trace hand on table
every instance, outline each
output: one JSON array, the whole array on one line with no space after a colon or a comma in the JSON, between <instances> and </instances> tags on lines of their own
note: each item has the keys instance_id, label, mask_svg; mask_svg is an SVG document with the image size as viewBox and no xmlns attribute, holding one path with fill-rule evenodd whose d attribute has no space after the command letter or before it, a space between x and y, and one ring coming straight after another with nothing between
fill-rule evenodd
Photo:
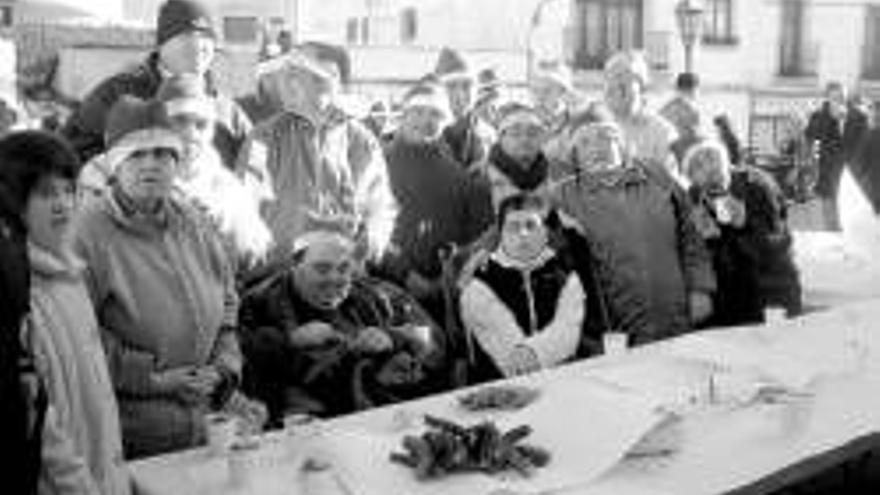
<instances>
[{"instance_id":1,"label":"hand on table","mask_svg":"<svg viewBox=\"0 0 880 495\"><path fill-rule=\"evenodd\" d=\"M518 345L509 353L508 360L509 370L513 376L518 376L540 370L541 366L535 351L529 347L524 345Z\"/></svg>"},{"instance_id":2,"label":"hand on table","mask_svg":"<svg viewBox=\"0 0 880 495\"><path fill-rule=\"evenodd\" d=\"M353 351L368 354L375 354L390 351L393 347L393 341L387 332L377 327L368 327L361 330L352 342L351 347Z\"/></svg>"},{"instance_id":3,"label":"hand on table","mask_svg":"<svg viewBox=\"0 0 880 495\"><path fill-rule=\"evenodd\" d=\"M290 343L293 347L300 348L322 347L328 344L338 342L342 340L342 335L331 325L324 322L315 321L300 326L289 332L288 337Z\"/></svg>"}]
</instances>

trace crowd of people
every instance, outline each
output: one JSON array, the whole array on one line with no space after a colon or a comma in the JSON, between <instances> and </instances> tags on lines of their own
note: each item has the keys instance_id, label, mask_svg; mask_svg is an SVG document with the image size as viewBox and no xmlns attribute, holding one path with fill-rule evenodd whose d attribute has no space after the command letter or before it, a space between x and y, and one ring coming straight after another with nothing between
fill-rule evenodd
<instances>
[{"instance_id":1,"label":"crowd of people","mask_svg":"<svg viewBox=\"0 0 880 495\"><path fill-rule=\"evenodd\" d=\"M791 317L801 312L801 293L784 200L772 177L748 165L725 116L713 120L699 104L696 75L682 75L677 96L657 113L646 102L650 71L640 52L621 52L607 60L603 98L583 102L564 67L542 65L531 75L528 98L507 97L492 70L476 71L458 51L442 49L434 69L405 92L399 114L363 123L337 104L352 74L346 50L323 42L298 45L260 64L256 95L239 103L220 92L210 71L217 44L209 12L196 0L166 0L158 12L156 48L143 65L98 84L58 132L14 131L0 137L0 270L3 458L13 461L12 493L127 494L125 461L197 446L205 441L204 415L220 411L237 416L249 431L278 427L290 413L330 417L495 379L524 374L599 354L604 332L625 332L634 346L710 327L762 323L766 307L783 307ZM831 135L837 130L817 119L808 132Z\"/></svg>"}]
</instances>

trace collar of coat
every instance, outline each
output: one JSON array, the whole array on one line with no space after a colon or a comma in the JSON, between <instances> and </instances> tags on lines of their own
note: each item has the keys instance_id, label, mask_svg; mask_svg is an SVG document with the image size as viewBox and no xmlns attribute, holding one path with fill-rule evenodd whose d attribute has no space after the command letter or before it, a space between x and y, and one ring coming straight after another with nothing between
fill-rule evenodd
<instances>
[{"instance_id":1,"label":"collar of coat","mask_svg":"<svg viewBox=\"0 0 880 495\"><path fill-rule=\"evenodd\" d=\"M490 258L504 268L513 269L523 272L530 272L544 265L557 254L550 246L546 246L538 255L531 259L527 260L521 260L510 256L502 249L495 250L490 256Z\"/></svg>"},{"instance_id":2,"label":"collar of coat","mask_svg":"<svg viewBox=\"0 0 880 495\"><path fill-rule=\"evenodd\" d=\"M68 249L62 254L52 252L38 245L31 241L28 241L28 254L30 266L32 272L46 277L65 277L76 278L82 271L85 267L84 263L73 255Z\"/></svg>"}]
</instances>

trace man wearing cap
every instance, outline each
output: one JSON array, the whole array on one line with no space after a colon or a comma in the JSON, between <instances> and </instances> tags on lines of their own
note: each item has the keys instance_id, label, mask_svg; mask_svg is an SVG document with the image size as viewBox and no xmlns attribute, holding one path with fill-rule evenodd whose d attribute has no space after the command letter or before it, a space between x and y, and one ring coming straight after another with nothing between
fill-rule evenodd
<instances>
[{"instance_id":1,"label":"man wearing cap","mask_svg":"<svg viewBox=\"0 0 880 495\"><path fill-rule=\"evenodd\" d=\"M354 219L359 237L358 241L368 252L368 260L375 261L384 255L393 229L397 206L389 186L386 166L381 147L373 135L356 119L346 114L337 104L338 89L348 76L347 56L342 48L309 43L269 62L262 69L278 90L278 98L283 110L257 125L249 135L239 159L239 168L247 185L262 197L261 213L272 233L275 247L270 254L267 266L269 271L289 253L292 241L305 232L312 218L336 217Z\"/></svg>"},{"instance_id":2,"label":"man wearing cap","mask_svg":"<svg viewBox=\"0 0 880 495\"><path fill-rule=\"evenodd\" d=\"M215 78L210 69L215 56L216 36L209 10L198 0L166 0L159 9L156 33L156 47L143 64L130 71L117 74L104 81L89 93L61 132L71 142L84 163L107 149L103 137L108 112L121 95L129 94L145 100L153 98L164 80L171 76L186 73L193 73L203 79L206 90L213 100L216 110L216 129L213 141L226 166L232 168L240 148L250 127L250 121L238 105L218 91Z\"/></svg>"},{"instance_id":3,"label":"man wearing cap","mask_svg":"<svg viewBox=\"0 0 880 495\"><path fill-rule=\"evenodd\" d=\"M501 105L498 112L498 127L499 139L490 149L488 158L476 166L474 170L487 181L491 189L493 204L495 211L505 198L517 194L528 193L543 194L546 190L550 163L542 150L547 134L547 127L534 107L526 103L515 101L510 101Z\"/></svg>"},{"instance_id":4,"label":"man wearing cap","mask_svg":"<svg viewBox=\"0 0 880 495\"><path fill-rule=\"evenodd\" d=\"M547 134L543 149L548 158L554 162L566 162L569 156L572 127L571 123L572 117L571 99L574 92L571 73L566 66L559 64L541 67L534 70L529 81L529 90L534 107L538 115L543 121L546 128Z\"/></svg>"},{"instance_id":5,"label":"man wearing cap","mask_svg":"<svg viewBox=\"0 0 880 495\"><path fill-rule=\"evenodd\" d=\"M439 296L441 268L438 256L441 248L451 243L462 245L472 242L491 222L491 197L487 188L482 187L482 182L471 177L453 158L441 135L442 123L449 118L447 99L438 85L429 82L412 88L404 98L402 115L394 140L387 150L388 169L392 189L401 206L401 211L395 227L392 248L388 264L394 278L434 310Z\"/></svg>"},{"instance_id":6,"label":"man wearing cap","mask_svg":"<svg viewBox=\"0 0 880 495\"><path fill-rule=\"evenodd\" d=\"M625 51L613 55L605 64L605 102L623 132L625 150L630 158L641 160L651 169L664 172L669 176L677 180L681 180L670 147L677 137L673 127L661 117L647 109L645 95L649 78L649 69L644 56L641 52Z\"/></svg>"},{"instance_id":7,"label":"man wearing cap","mask_svg":"<svg viewBox=\"0 0 880 495\"><path fill-rule=\"evenodd\" d=\"M297 412L333 416L377 405L415 397L431 390L429 382L441 368L443 349L442 332L407 293L385 282L359 275L356 248L353 238L328 226L306 232L296 240L292 252L293 266L253 290L244 299L242 313L242 342L247 361L245 372L245 388L268 405L272 423L278 426L285 415Z\"/></svg>"},{"instance_id":8,"label":"man wearing cap","mask_svg":"<svg viewBox=\"0 0 880 495\"><path fill-rule=\"evenodd\" d=\"M489 125L477 118L474 112L476 82L476 78L466 59L458 51L445 47L440 52L433 74L443 86L447 96L452 119L443 131L443 138L451 149L453 156L463 167L467 168L485 158L489 147L494 140L494 133Z\"/></svg>"}]
</instances>

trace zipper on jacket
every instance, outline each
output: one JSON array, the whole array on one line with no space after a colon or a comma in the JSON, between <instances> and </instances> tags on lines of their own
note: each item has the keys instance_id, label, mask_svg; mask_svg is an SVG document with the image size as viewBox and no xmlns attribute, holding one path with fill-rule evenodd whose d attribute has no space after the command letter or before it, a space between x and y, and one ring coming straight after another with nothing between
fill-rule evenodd
<instances>
[{"instance_id":1,"label":"zipper on jacket","mask_svg":"<svg viewBox=\"0 0 880 495\"><path fill-rule=\"evenodd\" d=\"M528 336L531 336L537 333L537 319L534 294L531 284L531 270L522 271L523 281L527 300L529 323L529 332Z\"/></svg>"}]
</instances>

